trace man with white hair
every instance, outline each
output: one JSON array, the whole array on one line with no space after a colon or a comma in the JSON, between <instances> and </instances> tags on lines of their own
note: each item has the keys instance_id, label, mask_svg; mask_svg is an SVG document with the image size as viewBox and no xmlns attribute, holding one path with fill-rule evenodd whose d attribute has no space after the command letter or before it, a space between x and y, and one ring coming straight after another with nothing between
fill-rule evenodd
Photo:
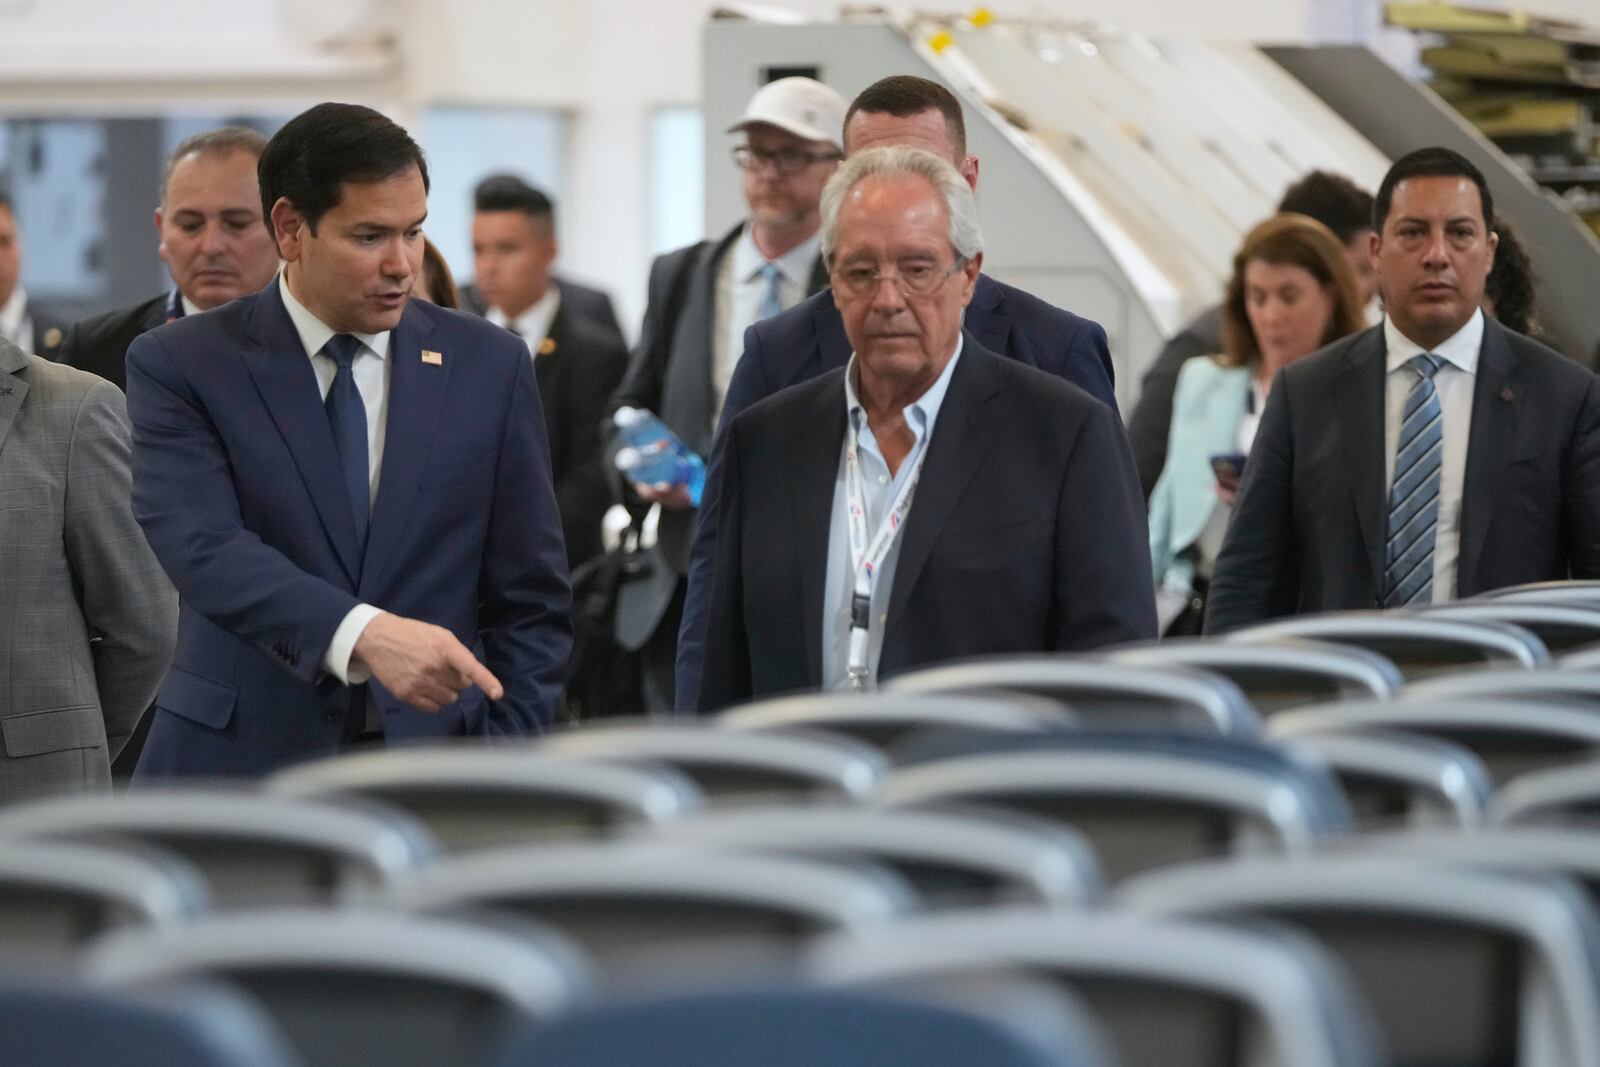
<instances>
[{"instance_id":1,"label":"man with white hair","mask_svg":"<svg viewBox=\"0 0 1600 1067\"><path fill-rule=\"evenodd\" d=\"M830 179L822 197L822 247L852 356L847 366L774 395L743 412L728 425L701 711L797 689L873 688L881 678L934 663L981 654L1085 650L1156 635L1142 501L1113 411L1073 384L983 348L961 325L982 265L982 238L971 188L949 161L917 148L893 147L853 154Z\"/></svg>"}]
</instances>

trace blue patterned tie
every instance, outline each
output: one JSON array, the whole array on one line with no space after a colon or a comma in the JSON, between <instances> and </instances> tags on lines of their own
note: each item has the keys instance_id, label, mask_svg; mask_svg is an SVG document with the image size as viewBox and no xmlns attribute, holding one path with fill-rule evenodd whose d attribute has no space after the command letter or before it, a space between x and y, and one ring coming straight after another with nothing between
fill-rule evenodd
<instances>
[{"instance_id":1,"label":"blue patterned tie","mask_svg":"<svg viewBox=\"0 0 1600 1067\"><path fill-rule=\"evenodd\" d=\"M1390 496L1385 571L1385 606L1425 605L1431 602L1442 463L1442 411L1433 377L1444 361L1433 353L1422 353L1405 364L1419 376L1408 394L1404 408Z\"/></svg>"},{"instance_id":2,"label":"blue patterned tie","mask_svg":"<svg viewBox=\"0 0 1600 1067\"><path fill-rule=\"evenodd\" d=\"M336 334L324 345L322 352L334 361L337 369L325 401L325 405L355 523L359 548L364 553L369 522L370 491L367 426L365 406L353 376L353 362L361 348L361 341L349 334Z\"/></svg>"},{"instance_id":3,"label":"blue patterned tie","mask_svg":"<svg viewBox=\"0 0 1600 1067\"><path fill-rule=\"evenodd\" d=\"M760 273L767 286L757 312L757 322L778 314L783 310L781 299L780 284L782 277L781 270L777 264L769 262L763 266Z\"/></svg>"}]
</instances>

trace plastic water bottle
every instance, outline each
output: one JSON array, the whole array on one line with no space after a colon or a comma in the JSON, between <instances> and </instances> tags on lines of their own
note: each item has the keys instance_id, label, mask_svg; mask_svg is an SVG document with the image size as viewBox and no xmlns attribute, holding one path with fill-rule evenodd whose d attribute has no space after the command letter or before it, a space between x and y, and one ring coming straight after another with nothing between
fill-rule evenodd
<instances>
[{"instance_id":1,"label":"plastic water bottle","mask_svg":"<svg viewBox=\"0 0 1600 1067\"><path fill-rule=\"evenodd\" d=\"M624 406L615 412L613 419L624 443L615 456L615 466L632 481L652 486L662 484L686 487L693 506L699 507L705 479L705 462L684 444L660 418L647 410Z\"/></svg>"}]
</instances>

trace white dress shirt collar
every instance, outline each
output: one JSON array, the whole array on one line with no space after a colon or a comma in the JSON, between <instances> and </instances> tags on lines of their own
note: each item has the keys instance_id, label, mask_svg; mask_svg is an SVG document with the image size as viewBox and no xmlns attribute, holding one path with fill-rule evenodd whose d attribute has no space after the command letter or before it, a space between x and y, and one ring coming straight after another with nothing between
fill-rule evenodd
<instances>
[{"instance_id":1,"label":"white dress shirt collar","mask_svg":"<svg viewBox=\"0 0 1600 1067\"><path fill-rule=\"evenodd\" d=\"M180 289L179 296L183 312L186 317L200 314L203 310L185 294Z\"/></svg>"},{"instance_id":2,"label":"white dress shirt collar","mask_svg":"<svg viewBox=\"0 0 1600 1067\"><path fill-rule=\"evenodd\" d=\"M820 250L820 231L787 252L770 261L778 266L784 280L805 290L812 269ZM760 278L762 269L769 261L760 251L753 238L751 227L746 225L731 250L732 278L736 284L752 282Z\"/></svg>"},{"instance_id":3,"label":"white dress shirt collar","mask_svg":"<svg viewBox=\"0 0 1600 1067\"><path fill-rule=\"evenodd\" d=\"M0 337L15 339L19 337L21 327L26 316L26 293L19 283L13 289L11 296L0 308Z\"/></svg>"},{"instance_id":4,"label":"white dress shirt collar","mask_svg":"<svg viewBox=\"0 0 1600 1067\"><path fill-rule=\"evenodd\" d=\"M491 307L484 316L489 322L508 329L522 337L532 350L536 352L541 342L546 339L560 306L559 286L552 282L547 288L543 296L514 320L509 320L502 310Z\"/></svg>"},{"instance_id":5,"label":"white dress shirt collar","mask_svg":"<svg viewBox=\"0 0 1600 1067\"><path fill-rule=\"evenodd\" d=\"M1384 329L1387 352L1386 370L1391 372L1400 368L1417 355L1425 351L1430 351L1466 373L1475 375L1484 329L1483 313L1480 308L1456 333L1433 349L1425 349L1402 334L1391 318L1385 316Z\"/></svg>"},{"instance_id":6,"label":"white dress shirt collar","mask_svg":"<svg viewBox=\"0 0 1600 1067\"><path fill-rule=\"evenodd\" d=\"M320 353L330 338L339 332L324 323L301 303L293 294L286 280L287 266L279 275L279 290L287 310L309 358ZM376 334L352 333L363 345L367 351L383 360L387 360L391 331L384 331Z\"/></svg>"},{"instance_id":7,"label":"white dress shirt collar","mask_svg":"<svg viewBox=\"0 0 1600 1067\"><path fill-rule=\"evenodd\" d=\"M948 391L955 367L964 349L964 335L959 335L953 354L938 378L923 394L903 409L906 423L919 438L930 431ZM859 372L856 354L852 353L845 373L845 394L848 417L859 433L865 416L865 411L859 399L857 383Z\"/></svg>"}]
</instances>

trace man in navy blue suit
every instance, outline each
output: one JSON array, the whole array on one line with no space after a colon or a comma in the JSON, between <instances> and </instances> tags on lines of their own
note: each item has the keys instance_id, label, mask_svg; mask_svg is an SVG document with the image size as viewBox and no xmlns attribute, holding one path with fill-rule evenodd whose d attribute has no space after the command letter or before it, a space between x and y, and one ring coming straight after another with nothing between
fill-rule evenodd
<instances>
[{"instance_id":1,"label":"man in navy blue suit","mask_svg":"<svg viewBox=\"0 0 1600 1067\"><path fill-rule=\"evenodd\" d=\"M726 394L702 502L678 646L675 705L682 712L698 707L718 523L717 502L724 428L744 409L773 393L846 365L852 350L831 290L825 290L783 313L755 324L746 331L743 351ZM1116 411L1113 368L1103 327L980 273L962 325L986 349L1054 374L1086 391ZM950 161L976 191L980 161L966 151L964 120L959 101L945 87L926 79L903 75L880 79L855 98L846 114L843 139L846 156L869 148L899 146L922 148Z\"/></svg>"},{"instance_id":2,"label":"man in navy blue suit","mask_svg":"<svg viewBox=\"0 0 1600 1067\"><path fill-rule=\"evenodd\" d=\"M408 299L421 270L428 173L419 148L401 128L368 107L323 103L292 120L269 143L258 164L263 209L286 267L262 292L143 334L129 351L128 398L133 428L134 508L151 546L181 595L180 634L174 663L163 683L137 776L251 775L351 744L452 735L521 735L550 721L570 645L567 569L532 365L520 339L482 320Z\"/></svg>"}]
</instances>

